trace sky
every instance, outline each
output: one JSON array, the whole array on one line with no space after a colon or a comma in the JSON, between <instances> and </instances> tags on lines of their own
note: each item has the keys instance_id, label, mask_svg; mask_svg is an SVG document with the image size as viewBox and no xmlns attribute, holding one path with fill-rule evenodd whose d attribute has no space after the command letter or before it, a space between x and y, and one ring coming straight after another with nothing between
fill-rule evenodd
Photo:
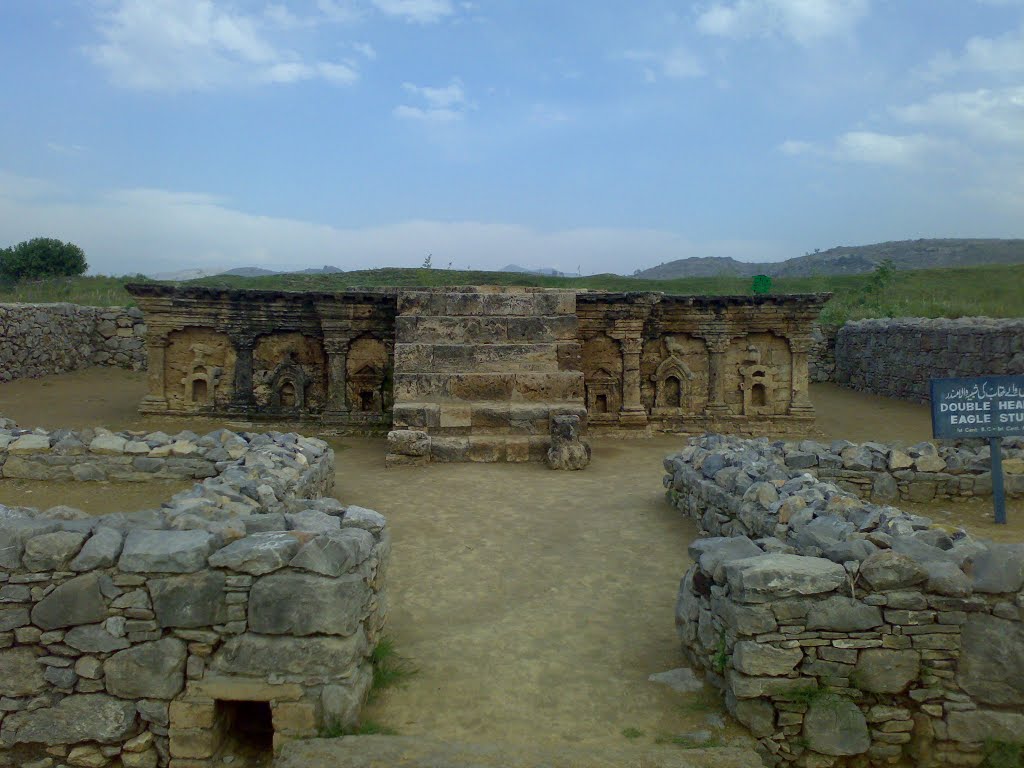
<instances>
[{"instance_id":1,"label":"sky","mask_svg":"<svg viewBox=\"0 0 1024 768\"><path fill-rule=\"evenodd\" d=\"M0 247L41 235L73 241L85 249L92 274L149 274L189 269L421 266L429 255L434 268L491 269L511 263L568 272L625 274L679 258L722 255L748 261L774 261L836 246L932 237L1024 237L1024 0L258 0L0 0Z\"/></svg>"}]
</instances>

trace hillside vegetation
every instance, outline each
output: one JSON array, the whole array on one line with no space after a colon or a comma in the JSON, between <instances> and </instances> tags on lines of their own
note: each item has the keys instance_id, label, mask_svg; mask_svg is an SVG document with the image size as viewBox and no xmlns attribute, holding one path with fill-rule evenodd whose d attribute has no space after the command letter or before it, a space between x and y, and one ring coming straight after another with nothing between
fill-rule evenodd
<instances>
[{"instance_id":1,"label":"hillside vegetation","mask_svg":"<svg viewBox=\"0 0 1024 768\"><path fill-rule=\"evenodd\" d=\"M835 295L823 311L822 322L838 325L846 320L888 316L953 317L984 315L994 317L1024 317L1024 265L990 266L903 271L878 270L870 274L774 279L771 293L831 292ZM390 268L327 274L288 274L257 277L215 276L182 283L188 285L305 291L328 291L395 286L504 285L558 287L620 291L657 291L687 295L751 294L750 277L714 277L662 280L646 280L609 274L575 278L501 272L477 272L431 269L402 269ZM61 278L0 287L0 302L66 302L103 306L132 304L131 296L124 290L124 283L147 281L141 276L121 278L105 277Z\"/></svg>"},{"instance_id":2,"label":"hillside vegetation","mask_svg":"<svg viewBox=\"0 0 1024 768\"><path fill-rule=\"evenodd\" d=\"M646 279L667 279L726 275L745 276L764 274L774 277L809 277L819 275L847 275L870 273L881 261L890 260L897 270L911 270L935 268L1024 263L1024 239L920 239L888 242L861 246L841 246L774 263L748 263L729 258L699 257L677 260L638 272L633 276Z\"/></svg>"}]
</instances>

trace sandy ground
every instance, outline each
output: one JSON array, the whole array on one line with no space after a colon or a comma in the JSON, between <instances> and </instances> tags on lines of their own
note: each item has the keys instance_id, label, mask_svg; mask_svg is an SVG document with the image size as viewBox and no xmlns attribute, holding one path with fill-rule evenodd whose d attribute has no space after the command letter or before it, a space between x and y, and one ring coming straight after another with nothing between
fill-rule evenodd
<instances>
[{"instance_id":1,"label":"sandy ground","mask_svg":"<svg viewBox=\"0 0 1024 768\"><path fill-rule=\"evenodd\" d=\"M72 506L94 515L100 515L115 512L129 512L156 508L173 495L192 486L192 482L168 480L132 483L57 481L45 483L31 480L3 479L0 483L0 504L11 506L22 506L46 509L59 505Z\"/></svg>"},{"instance_id":2,"label":"sandy ground","mask_svg":"<svg viewBox=\"0 0 1024 768\"><path fill-rule=\"evenodd\" d=\"M750 743L736 727L712 728L722 711L710 691L682 694L647 680L649 675L684 665L672 620L677 583L688 564L686 549L697 529L663 501L661 459L682 443L681 436L660 436L647 440L595 440L594 461L584 473L556 473L538 465L443 465L385 470L383 440L370 438L330 438L337 452L337 495L341 500L377 509L389 517L395 543L389 581L391 608L389 630L400 652L419 670L403 687L387 691L367 709L365 717L405 735L455 740L622 746L624 728L643 733L628 744L651 747L656 739L713 728L721 743ZM27 426L86 427L209 431L223 421L142 418L134 411L145 390L145 375L107 369L94 369L63 376L0 385L0 412ZM814 385L811 393L819 414L815 438L917 442L931 437L927 407L853 392L831 385ZM917 508L944 523L970 521L970 527L989 534L984 503ZM1024 509L1011 505L1011 528L994 531L1002 538L1024 538ZM16 501L21 487L1 481L0 503ZM126 506L151 503L127 487L119 500ZM42 489L33 498L57 498Z\"/></svg>"}]
</instances>

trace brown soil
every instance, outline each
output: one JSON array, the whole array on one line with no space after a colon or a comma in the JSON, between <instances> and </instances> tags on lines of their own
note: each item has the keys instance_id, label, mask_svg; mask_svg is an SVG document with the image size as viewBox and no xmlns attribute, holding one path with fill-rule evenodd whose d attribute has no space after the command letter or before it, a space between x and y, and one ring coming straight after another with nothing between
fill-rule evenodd
<instances>
[{"instance_id":1,"label":"brown soil","mask_svg":"<svg viewBox=\"0 0 1024 768\"><path fill-rule=\"evenodd\" d=\"M77 508L96 516L114 512L128 512L157 508L175 494L192 486L192 482L162 480L132 483L57 481L45 482L15 479L2 479L0 483L0 505L33 507L44 510L57 505L65 505Z\"/></svg>"}]
</instances>

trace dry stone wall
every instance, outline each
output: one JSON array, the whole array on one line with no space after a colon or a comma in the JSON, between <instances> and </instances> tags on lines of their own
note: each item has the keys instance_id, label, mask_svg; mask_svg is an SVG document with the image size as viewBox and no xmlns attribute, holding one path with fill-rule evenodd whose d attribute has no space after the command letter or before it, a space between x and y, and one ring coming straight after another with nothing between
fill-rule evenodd
<instances>
[{"instance_id":1,"label":"dry stone wall","mask_svg":"<svg viewBox=\"0 0 1024 768\"><path fill-rule=\"evenodd\" d=\"M42 511L0 506L0 765L27 765L43 759L81 766L200 768L211 765L232 723L262 706L272 727L275 747L289 738L314 736L321 727L349 727L356 721L373 678L369 658L387 614L383 582L391 542L384 518L375 512L322 497L333 485L333 453L324 442L290 434L237 434L223 429L209 434L29 432L0 422L8 467L12 460L69 459L117 479L123 473L190 475L203 480L155 510L90 517L65 506Z\"/></svg>"},{"instance_id":2,"label":"dry stone wall","mask_svg":"<svg viewBox=\"0 0 1024 768\"><path fill-rule=\"evenodd\" d=\"M0 382L62 373L95 365L115 366L138 370L146 367L145 335L146 328L141 311L135 308L109 308L89 307L71 304L0 304Z\"/></svg>"},{"instance_id":3,"label":"dry stone wall","mask_svg":"<svg viewBox=\"0 0 1024 768\"><path fill-rule=\"evenodd\" d=\"M929 519L864 501L787 463L784 444L709 435L691 440L683 450L664 459L669 500L710 535L690 547L695 563L682 578L675 617L685 653L723 691L728 709L759 738L762 754L770 765L825 766L978 766L991 742L1020 742L1024 723L1024 544L992 544L933 527Z\"/></svg>"},{"instance_id":4,"label":"dry stone wall","mask_svg":"<svg viewBox=\"0 0 1024 768\"><path fill-rule=\"evenodd\" d=\"M856 321L845 324L838 332L835 353L836 364L835 381L840 384L876 394L924 402L929 399L928 383L931 378L970 377L984 375L1007 375L1024 373L1024 320L1000 320L988 318L936 319L899 318Z\"/></svg>"},{"instance_id":5,"label":"dry stone wall","mask_svg":"<svg viewBox=\"0 0 1024 768\"><path fill-rule=\"evenodd\" d=\"M810 381L816 383L834 381L836 371L836 340L840 326L815 324L812 330L812 337L808 357L808 372Z\"/></svg>"}]
</instances>

